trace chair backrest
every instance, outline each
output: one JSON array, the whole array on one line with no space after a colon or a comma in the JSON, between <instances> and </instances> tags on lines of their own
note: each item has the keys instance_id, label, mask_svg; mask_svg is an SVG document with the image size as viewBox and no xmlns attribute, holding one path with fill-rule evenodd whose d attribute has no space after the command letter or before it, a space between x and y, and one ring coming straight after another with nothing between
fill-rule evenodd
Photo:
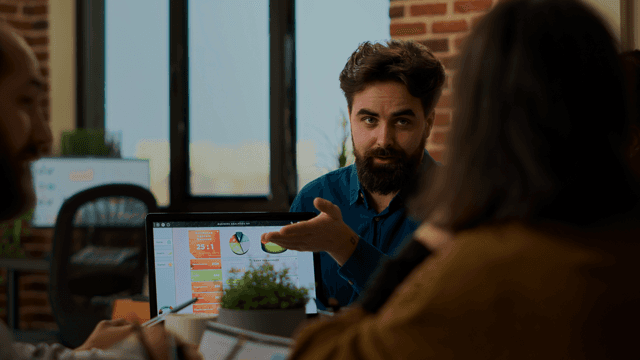
<instances>
[{"instance_id":1,"label":"chair backrest","mask_svg":"<svg viewBox=\"0 0 640 360\"><path fill-rule=\"evenodd\" d=\"M76 347L82 344L100 320L111 318L108 304L100 304L94 301L97 297L114 296L132 296L142 292L146 267L146 246L144 230L144 220L148 213L157 212L157 203L150 191L140 186L128 184L111 184L96 187L79 192L65 201L60 209L55 226L52 248L49 293L53 314L59 327L61 340L69 346Z\"/></svg>"}]
</instances>

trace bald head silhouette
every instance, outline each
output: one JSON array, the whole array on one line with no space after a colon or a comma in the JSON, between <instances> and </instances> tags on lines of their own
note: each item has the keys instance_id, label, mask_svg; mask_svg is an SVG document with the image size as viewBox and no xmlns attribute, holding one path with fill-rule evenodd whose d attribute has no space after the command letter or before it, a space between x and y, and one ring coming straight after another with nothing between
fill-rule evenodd
<instances>
[{"instance_id":1,"label":"bald head silhouette","mask_svg":"<svg viewBox=\"0 0 640 360\"><path fill-rule=\"evenodd\" d=\"M50 151L52 140L51 131L42 111L41 100L45 93L46 87L39 70L39 65L35 55L24 39L6 24L0 24L0 172L0 221L12 219L35 205L35 196L30 167L30 163Z\"/></svg>"}]
</instances>

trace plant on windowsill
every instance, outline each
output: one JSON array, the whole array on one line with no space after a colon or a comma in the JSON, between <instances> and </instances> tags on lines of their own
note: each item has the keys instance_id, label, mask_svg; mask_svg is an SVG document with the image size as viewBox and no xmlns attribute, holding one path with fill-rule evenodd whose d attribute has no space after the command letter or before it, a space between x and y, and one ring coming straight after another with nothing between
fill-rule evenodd
<instances>
[{"instance_id":1,"label":"plant on windowsill","mask_svg":"<svg viewBox=\"0 0 640 360\"><path fill-rule=\"evenodd\" d=\"M120 145L117 139L113 137L108 133L103 130L97 129L75 129L75 130L64 132L62 136L61 156L85 156L108 157L118 158L121 157L120 150Z\"/></svg>"},{"instance_id":2,"label":"plant on windowsill","mask_svg":"<svg viewBox=\"0 0 640 360\"><path fill-rule=\"evenodd\" d=\"M292 283L288 275L289 269L283 269L277 272L270 263L265 263L256 269L253 265L240 278L227 281L228 287L223 294L219 311L218 322L237 327L268 334L290 337L295 329L306 317L305 309L309 299L309 290L305 288L299 288ZM237 270L231 269L230 274L237 274Z\"/></svg>"}]
</instances>

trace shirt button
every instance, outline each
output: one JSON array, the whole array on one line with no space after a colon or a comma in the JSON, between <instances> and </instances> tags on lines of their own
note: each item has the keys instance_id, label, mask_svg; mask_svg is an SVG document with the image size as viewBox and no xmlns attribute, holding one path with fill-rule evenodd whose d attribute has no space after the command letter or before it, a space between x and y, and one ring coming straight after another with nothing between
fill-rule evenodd
<instances>
[{"instance_id":1,"label":"shirt button","mask_svg":"<svg viewBox=\"0 0 640 360\"><path fill-rule=\"evenodd\" d=\"M379 217L374 217L374 221L378 222L380 219Z\"/></svg>"}]
</instances>

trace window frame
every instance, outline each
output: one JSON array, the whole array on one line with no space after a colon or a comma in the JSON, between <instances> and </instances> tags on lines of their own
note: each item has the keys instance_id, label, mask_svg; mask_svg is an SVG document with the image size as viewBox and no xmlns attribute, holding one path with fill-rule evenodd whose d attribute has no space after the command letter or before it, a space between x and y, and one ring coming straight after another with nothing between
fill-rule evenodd
<instances>
[{"instance_id":1,"label":"window frame","mask_svg":"<svg viewBox=\"0 0 640 360\"><path fill-rule=\"evenodd\" d=\"M169 188L170 204L161 211L179 212L277 211L287 211L297 193L296 130L295 28L295 0L269 0L270 98L270 137L270 194L262 196L244 195L228 195L194 196L190 194L189 139L188 0L170 0L169 5L169 61L170 91L169 128L170 159L179 159L179 161L170 161ZM93 0L90 4L80 1L76 3L77 17L77 115L77 127L105 129L105 64L105 0Z\"/></svg>"}]
</instances>

